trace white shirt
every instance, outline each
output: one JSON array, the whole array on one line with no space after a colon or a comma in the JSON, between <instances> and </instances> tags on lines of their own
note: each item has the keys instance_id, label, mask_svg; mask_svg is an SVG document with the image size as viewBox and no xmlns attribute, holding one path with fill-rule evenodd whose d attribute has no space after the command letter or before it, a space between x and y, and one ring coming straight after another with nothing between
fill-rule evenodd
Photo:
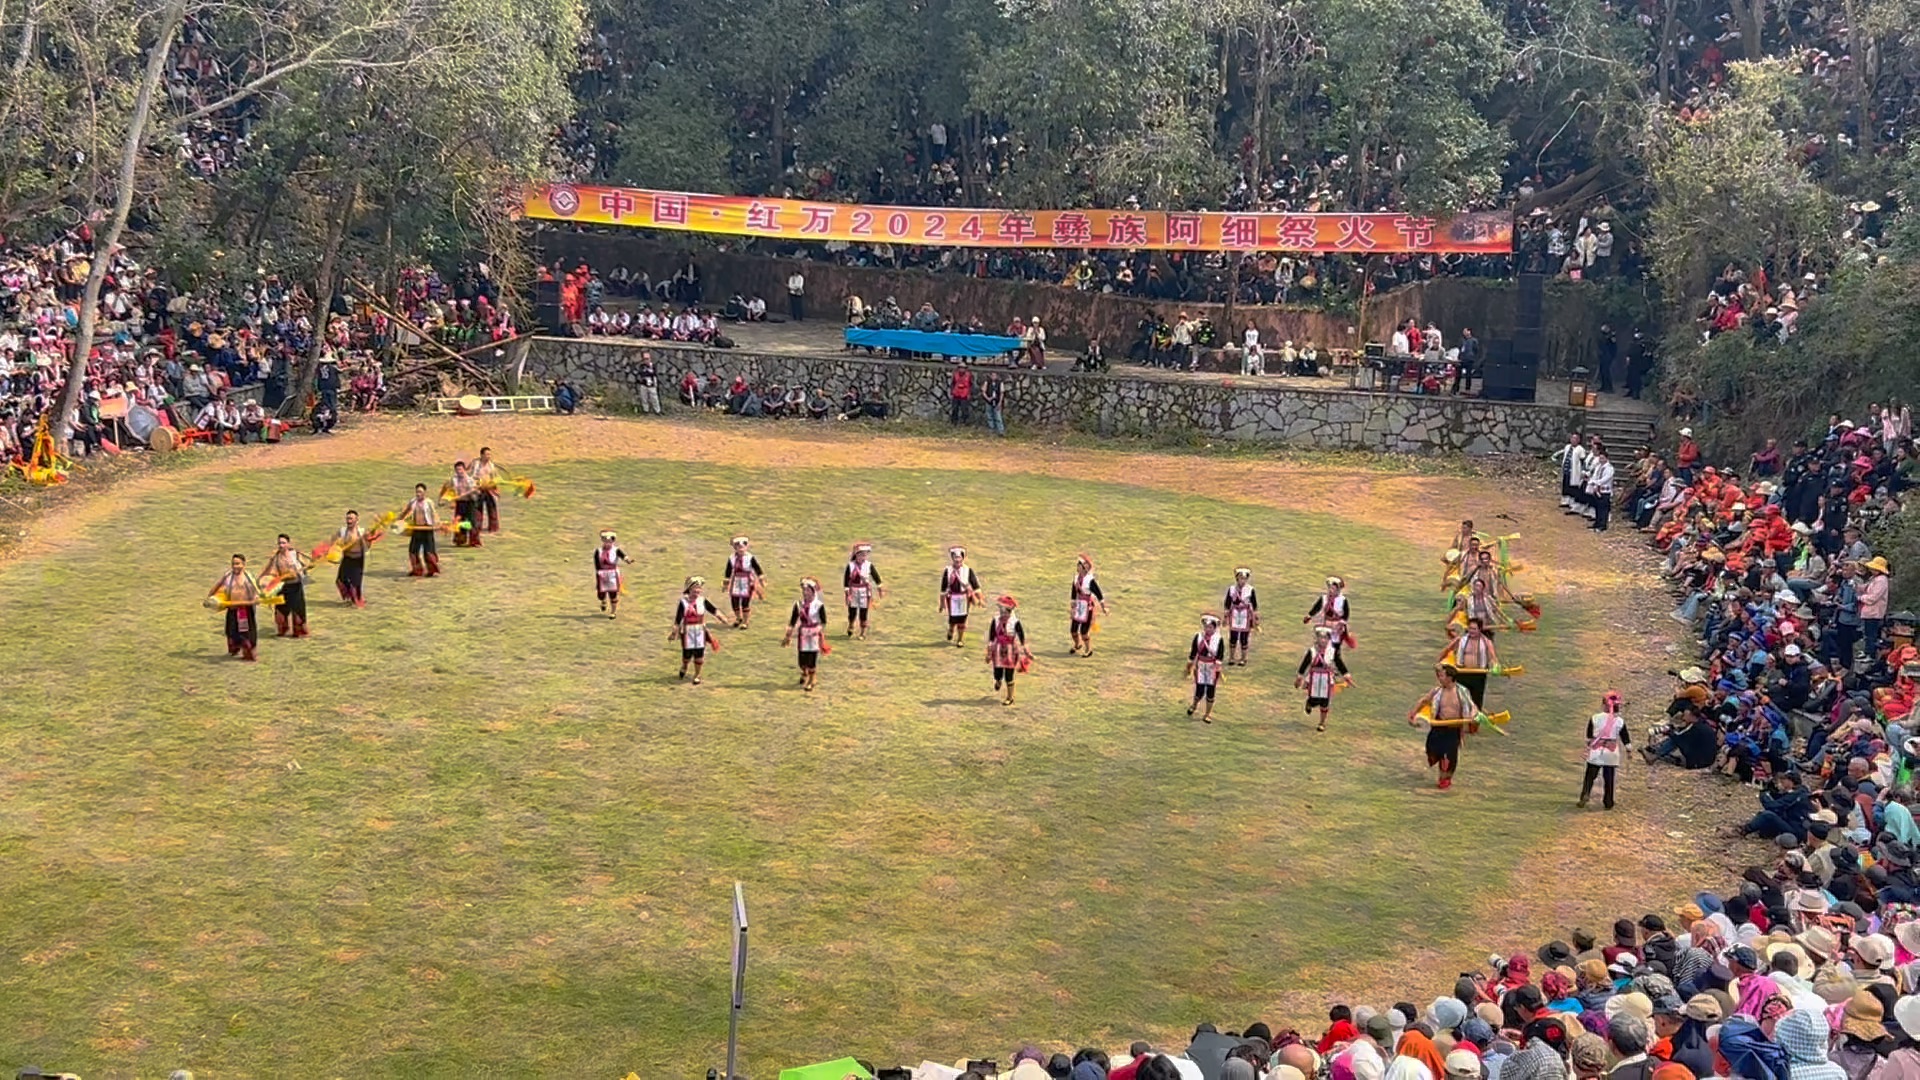
<instances>
[{"instance_id":1,"label":"white shirt","mask_svg":"<svg viewBox=\"0 0 1920 1080\"><path fill-rule=\"evenodd\" d=\"M790 294L796 296L802 295L805 283L805 278L800 272L796 271L787 279L787 287Z\"/></svg>"},{"instance_id":2,"label":"white shirt","mask_svg":"<svg viewBox=\"0 0 1920 1080\"><path fill-rule=\"evenodd\" d=\"M1382 1080L1386 1069L1385 1061L1379 1048L1370 1040L1366 1038L1355 1039L1348 1052L1349 1062L1356 1080Z\"/></svg>"},{"instance_id":3,"label":"white shirt","mask_svg":"<svg viewBox=\"0 0 1920 1080\"><path fill-rule=\"evenodd\" d=\"M1594 467L1586 482L1586 490L1593 494L1608 495L1613 493L1615 470L1611 462L1606 460L1601 460Z\"/></svg>"},{"instance_id":4,"label":"white shirt","mask_svg":"<svg viewBox=\"0 0 1920 1080\"><path fill-rule=\"evenodd\" d=\"M1407 334L1401 330L1396 330L1392 336L1391 343L1391 349L1394 355L1399 356L1409 355L1411 350Z\"/></svg>"},{"instance_id":5,"label":"white shirt","mask_svg":"<svg viewBox=\"0 0 1920 1080\"><path fill-rule=\"evenodd\" d=\"M1244 331L1243 341L1244 347L1250 351L1258 347L1259 343L1259 332L1256 327L1250 326Z\"/></svg>"}]
</instances>

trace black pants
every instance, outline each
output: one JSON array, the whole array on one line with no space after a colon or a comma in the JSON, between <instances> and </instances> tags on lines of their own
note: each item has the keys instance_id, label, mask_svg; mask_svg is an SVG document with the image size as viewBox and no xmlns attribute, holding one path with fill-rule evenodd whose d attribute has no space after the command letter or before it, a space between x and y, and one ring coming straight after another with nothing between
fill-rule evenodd
<instances>
[{"instance_id":1,"label":"black pants","mask_svg":"<svg viewBox=\"0 0 1920 1080\"><path fill-rule=\"evenodd\" d=\"M1612 508L1613 499L1611 493L1602 493L1590 496L1590 505L1595 509L1595 515L1592 527L1597 531L1607 531Z\"/></svg>"},{"instance_id":2,"label":"black pants","mask_svg":"<svg viewBox=\"0 0 1920 1080\"><path fill-rule=\"evenodd\" d=\"M969 398L955 397L952 401L951 422L956 425L966 425L971 423L971 402Z\"/></svg>"},{"instance_id":3,"label":"black pants","mask_svg":"<svg viewBox=\"0 0 1920 1080\"><path fill-rule=\"evenodd\" d=\"M344 599L353 600L362 595L365 563L364 557L344 556L340 563L336 581Z\"/></svg>"},{"instance_id":4,"label":"black pants","mask_svg":"<svg viewBox=\"0 0 1920 1080\"><path fill-rule=\"evenodd\" d=\"M804 320L804 300L802 295L789 293L789 310L792 321L798 322Z\"/></svg>"},{"instance_id":5,"label":"black pants","mask_svg":"<svg viewBox=\"0 0 1920 1080\"><path fill-rule=\"evenodd\" d=\"M1617 766L1602 766L1589 763L1585 768L1585 773L1580 798L1582 804L1589 800L1597 777L1604 777L1603 794L1603 806L1608 809L1614 809Z\"/></svg>"},{"instance_id":6,"label":"black pants","mask_svg":"<svg viewBox=\"0 0 1920 1080\"><path fill-rule=\"evenodd\" d=\"M433 556L437 553L434 533L427 528L423 528L409 533L409 555L415 557Z\"/></svg>"},{"instance_id":7,"label":"black pants","mask_svg":"<svg viewBox=\"0 0 1920 1080\"><path fill-rule=\"evenodd\" d=\"M478 517L485 520L487 532L499 532L499 507L497 491L490 489L484 489L477 495ZM480 524L476 520L476 527Z\"/></svg>"}]
</instances>

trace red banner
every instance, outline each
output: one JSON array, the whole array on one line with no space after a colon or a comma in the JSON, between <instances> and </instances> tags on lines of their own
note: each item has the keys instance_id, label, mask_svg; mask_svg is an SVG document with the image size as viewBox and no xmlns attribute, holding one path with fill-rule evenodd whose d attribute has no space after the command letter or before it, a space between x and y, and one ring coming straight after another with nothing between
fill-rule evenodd
<instances>
[{"instance_id":1,"label":"red banner","mask_svg":"<svg viewBox=\"0 0 1920 1080\"><path fill-rule=\"evenodd\" d=\"M1417 252L1503 254L1511 252L1512 217L1504 212L1474 212L1441 219L1394 213L1245 213L1102 210L1034 211L878 206L671 192L642 189L555 184L528 190L523 211L528 218L786 239L993 248L1071 248L1330 252L1380 254Z\"/></svg>"}]
</instances>

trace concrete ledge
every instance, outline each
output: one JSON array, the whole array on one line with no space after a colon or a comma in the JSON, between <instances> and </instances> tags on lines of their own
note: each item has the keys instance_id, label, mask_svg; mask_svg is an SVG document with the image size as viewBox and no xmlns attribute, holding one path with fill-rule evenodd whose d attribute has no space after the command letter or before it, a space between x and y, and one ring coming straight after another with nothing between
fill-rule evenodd
<instances>
[{"instance_id":1,"label":"concrete ledge","mask_svg":"<svg viewBox=\"0 0 1920 1080\"><path fill-rule=\"evenodd\" d=\"M1419 454L1547 454L1585 421L1585 411L1554 404L1493 402L1358 390L1252 385L1237 379L1171 381L1122 375L1018 370L1001 372L1007 383L1006 416L1009 423L1119 435L1191 433L1210 438L1304 448ZM742 351L654 346L662 401L675 399L684 372L739 374L789 385L821 386L836 400L847 388L880 385L893 414L937 421L949 415L950 365L850 355L777 355ZM527 376L545 381L565 376L590 393L613 387L633 389L643 344L609 339L536 338L526 361Z\"/></svg>"}]
</instances>

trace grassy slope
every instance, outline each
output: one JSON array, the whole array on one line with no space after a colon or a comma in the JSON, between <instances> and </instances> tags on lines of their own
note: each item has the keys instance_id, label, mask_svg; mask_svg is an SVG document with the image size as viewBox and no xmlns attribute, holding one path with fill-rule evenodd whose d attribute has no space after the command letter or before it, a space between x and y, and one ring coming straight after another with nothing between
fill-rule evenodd
<instances>
[{"instance_id":1,"label":"grassy slope","mask_svg":"<svg viewBox=\"0 0 1920 1080\"><path fill-rule=\"evenodd\" d=\"M507 506L508 534L479 553L449 553L444 581L407 581L399 543L379 547L365 612L341 611L319 580L311 642L268 642L254 667L225 659L215 617L194 607L236 543L259 558L283 525L313 543L345 504L383 510L420 477L379 463L221 477L194 494L148 504L54 556L1 569L0 746L0 911L0 1062L36 1061L93 1075L187 1065L221 1075L521 1071L696 1075L717 1061L725 1031L725 889L743 879L757 925L743 1053L753 1075L850 1051L882 1061L999 1053L1019 1039L1170 1032L1203 1017L1247 1020L1280 988L1337 976L1345 961L1464 932L1481 888L1496 887L1572 794L1570 735L1588 695L1545 675L1571 659L1573 610L1548 611L1548 631L1506 645L1535 676L1495 686L1495 703L1516 710L1515 737L1470 740L1459 791L1436 797L1403 714L1441 640L1435 557L1341 520L1122 487L978 473L739 471L638 462L545 469L539 499ZM684 573L716 574L733 531L754 534L780 617L801 572L835 582L849 542L871 538L891 589L873 640L841 646L823 662L821 694L801 696L773 618L726 642L703 688L677 685L663 623ZM946 543L967 543L988 591L1020 594L1039 661L1016 710L994 705L979 653L942 648L932 588ZM1252 564L1271 620L1248 671L1231 670L1211 729L1183 718L1185 638L1241 562ZM1361 648L1349 657L1361 685L1337 700L1332 735L1314 736L1291 683L1301 612L1327 572L1350 578ZM1066 657L1062 598L1076 549L1093 553L1115 610L1090 661ZM597 529L612 526L638 561L619 622L594 615L586 557Z\"/></svg>"}]
</instances>

